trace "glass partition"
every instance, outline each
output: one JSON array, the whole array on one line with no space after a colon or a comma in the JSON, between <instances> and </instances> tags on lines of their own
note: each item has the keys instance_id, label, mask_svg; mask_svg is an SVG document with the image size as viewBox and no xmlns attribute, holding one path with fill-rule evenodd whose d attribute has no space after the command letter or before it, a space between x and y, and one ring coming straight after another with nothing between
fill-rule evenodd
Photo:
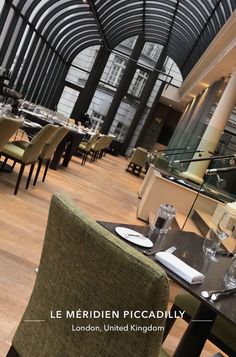
<instances>
[{"instance_id":1,"label":"glass partition","mask_svg":"<svg viewBox=\"0 0 236 357\"><path fill-rule=\"evenodd\" d=\"M232 137L229 141L231 144L223 155L221 151L222 142L225 138L226 134L214 128L208 126L206 131L203 124L195 131L187 145L182 147L180 139L178 147L151 152L148 154L147 165L151 164L163 177L171 181L186 187L195 191L200 195L206 196L217 202L226 203L236 201L236 156ZM214 144L221 138L218 145ZM203 131L203 135L199 134ZM198 146L195 145L197 141Z\"/></svg>"}]
</instances>

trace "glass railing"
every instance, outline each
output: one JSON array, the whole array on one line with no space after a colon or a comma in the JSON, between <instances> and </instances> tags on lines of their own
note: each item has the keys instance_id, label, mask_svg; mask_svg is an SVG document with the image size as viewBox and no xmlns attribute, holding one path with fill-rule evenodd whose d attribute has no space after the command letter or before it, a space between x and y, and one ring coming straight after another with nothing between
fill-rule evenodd
<instances>
[{"instance_id":1,"label":"glass railing","mask_svg":"<svg viewBox=\"0 0 236 357\"><path fill-rule=\"evenodd\" d=\"M202 194L206 195L218 201L228 203L236 200L236 154L234 159L229 156L236 153L229 149L224 150L224 155L218 155L222 150L223 143L221 142L215 147L214 141L218 141L222 137L222 132L214 128L202 124L191 136L189 140L184 141L179 139L177 147L170 146L163 151L156 151L149 154L148 159L149 164L153 165L164 177L168 179L197 191L201 190ZM221 168L227 168L221 172L215 172L207 173L206 169L218 169ZM198 168L200 173L198 181L194 178L198 172ZM217 158L223 156L220 160ZM207 140L206 137L211 138ZM205 133L205 135L201 137Z\"/></svg>"}]
</instances>

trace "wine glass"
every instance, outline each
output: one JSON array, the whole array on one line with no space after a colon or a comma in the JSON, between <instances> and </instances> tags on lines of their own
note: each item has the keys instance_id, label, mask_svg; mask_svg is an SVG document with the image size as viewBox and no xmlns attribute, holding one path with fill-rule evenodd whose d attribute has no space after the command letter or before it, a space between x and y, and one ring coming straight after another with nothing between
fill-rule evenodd
<instances>
[{"instance_id":1,"label":"wine glass","mask_svg":"<svg viewBox=\"0 0 236 357\"><path fill-rule=\"evenodd\" d=\"M232 234L235 229L235 222L231 215L228 213L224 213L218 223L217 228L217 233L220 239L223 240L231 236L232 236Z\"/></svg>"}]
</instances>

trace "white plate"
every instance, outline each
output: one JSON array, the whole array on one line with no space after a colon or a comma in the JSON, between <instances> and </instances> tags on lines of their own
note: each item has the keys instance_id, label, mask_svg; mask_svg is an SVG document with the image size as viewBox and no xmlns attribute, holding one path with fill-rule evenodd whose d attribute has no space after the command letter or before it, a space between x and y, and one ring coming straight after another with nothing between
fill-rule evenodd
<instances>
[{"instance_id":1,"label":"white plate","mask_svg":"<svg viewBox=\"0 0 236 357\"><path fill-rule=\"evenodd\" d=\"M141 234L140 233L130 229L123 227L116 227L115 229L116 233L120 235L123 238L130 242L139 246L147 248L151 248L153 245L152 241Z\"/></svg>"}]
</instances>

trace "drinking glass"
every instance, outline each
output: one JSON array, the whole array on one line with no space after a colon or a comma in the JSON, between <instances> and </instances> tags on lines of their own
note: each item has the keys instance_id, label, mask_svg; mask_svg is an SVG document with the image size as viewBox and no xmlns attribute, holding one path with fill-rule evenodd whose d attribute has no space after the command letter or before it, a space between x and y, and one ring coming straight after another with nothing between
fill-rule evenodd
<instances>
[{"instance_id":1,"label":"drinking glass","mask_svg":"<svg viewBox=\"0 0 236 357\"><path fill-rule=\"evenodd\" d=\"M230 289L232 288L236 288L236 255L234 255L234 257L232 259L231 264L228 269L224 277L224 283L226 287L226 288Z\"/></svg>"},{"instance_id":2,"label":"drinking glass","mask_svg":"<svg viewBox=\"0 0 236 357\"><path fill-rule=\"evenodd\" d=\"M150 230L149 228L148 238L152 240L152 242L156 235L156 229L155 224L156 214L154 212L150 212L149 215L148 222L149 220L149 224Z\"/></svg>"},{"instance_id":3,"label":"drinking glass","mask_svg":"<svg viewBox=\"0 0 236 357\"><path fill-rule=\"evenodd\" d=\"M220 239L223 240L231 236L235 228L235 222L232 217L229 213L224 213L218 223L217 228L217 233Z\"/></svg>"},{"instance_id":4,"label":"drinking glass","mask_svg":"<svg viewBox=\"0 0 236 357\"><path fill-rule=\"evenodd\" d=\"M205 253L206 257L214 261L217 261L216 257L215 259L216 252L220 244L220 238L216 230L211 228L206 235L203 242L202 248L204 253Z\"/></svg>"}]
</instances>

